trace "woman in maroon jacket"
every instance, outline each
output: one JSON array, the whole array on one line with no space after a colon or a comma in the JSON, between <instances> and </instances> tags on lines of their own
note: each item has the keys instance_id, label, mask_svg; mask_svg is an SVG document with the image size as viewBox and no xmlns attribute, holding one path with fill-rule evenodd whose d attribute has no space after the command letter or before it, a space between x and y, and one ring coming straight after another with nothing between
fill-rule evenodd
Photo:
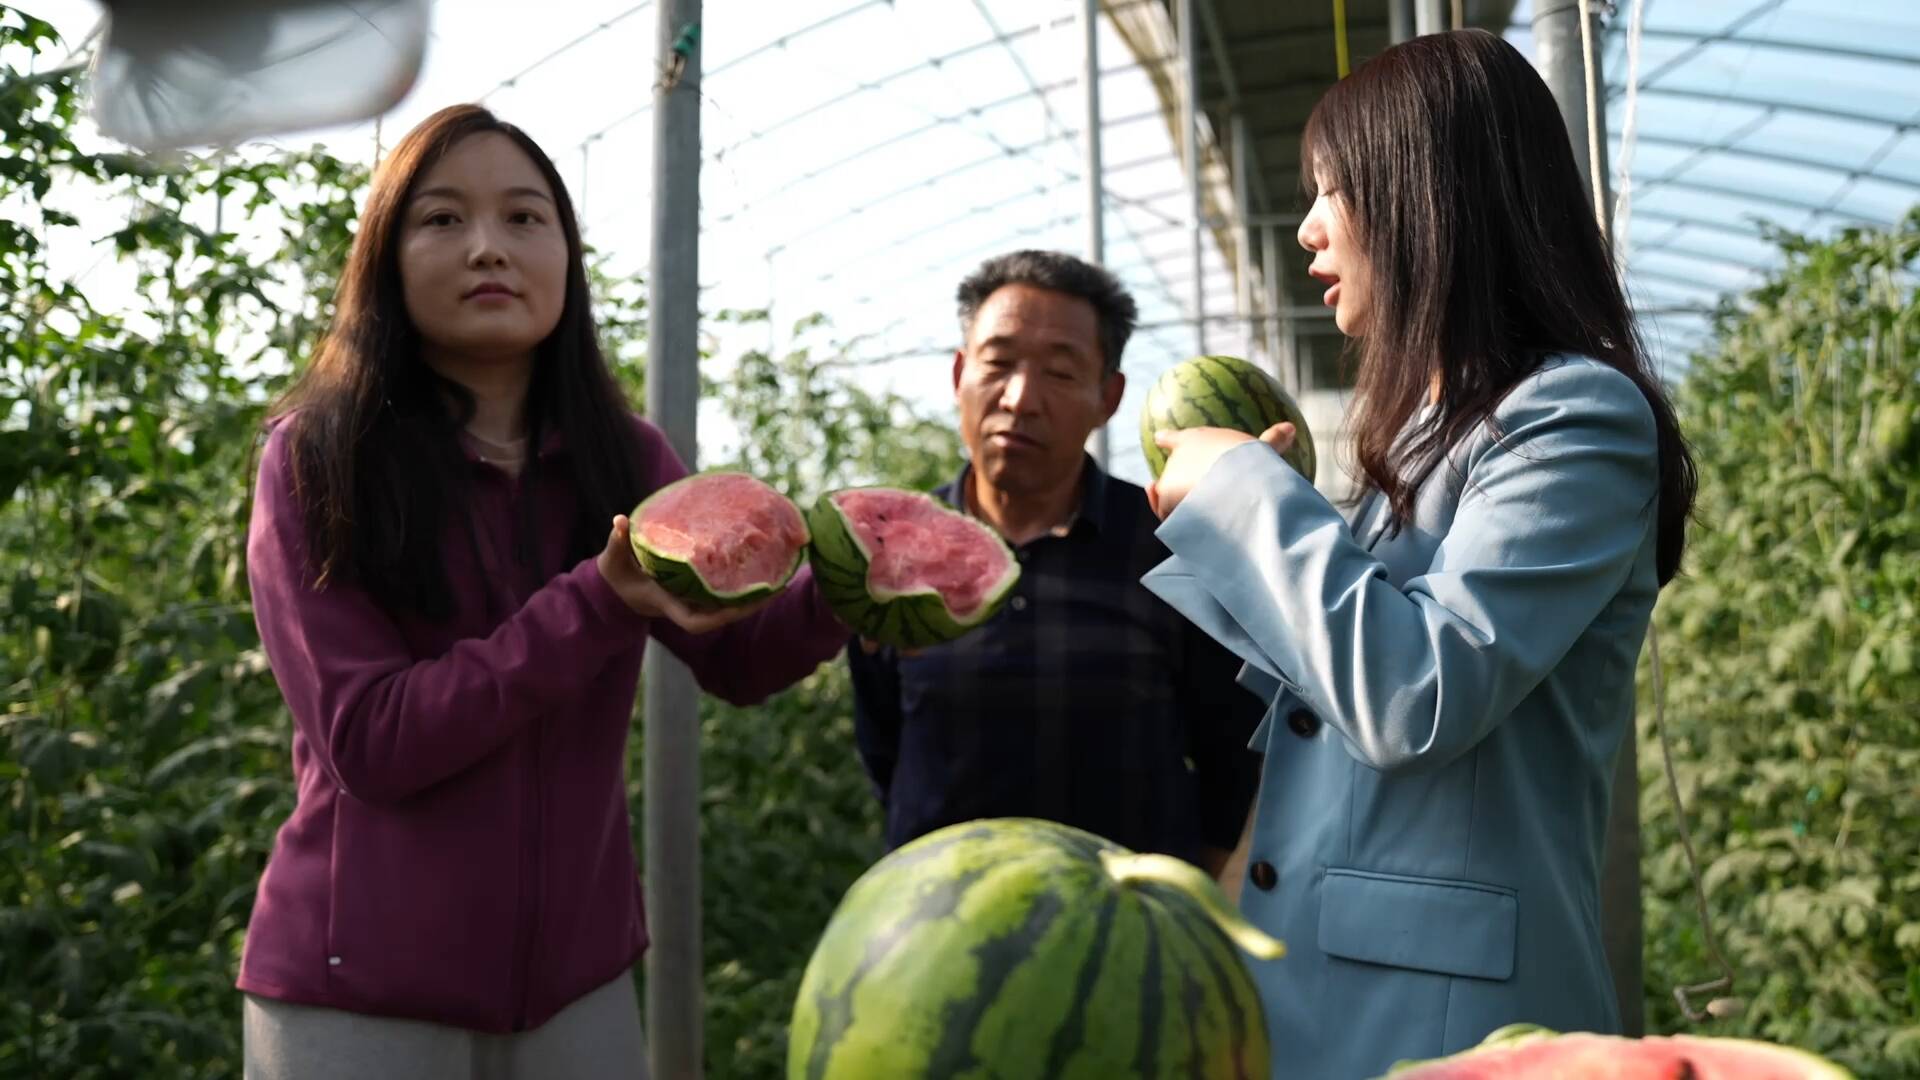
<instances>
[{"instance_id":1,"label":"woman in maroon jacket","mask_svg":"<svg viewBox=\"0 0 1920 1080\"><path fill-rule=\"evenodd\" d=\"M646 941L624 782L626 745L642 651L650 635L687 662L706 691L749 704L803 678L847 640L805 571L784 594L755 610L689 611L640 571L627 543L625 509L688 471L656 428L630 413L598 350L574 211L553 164L527 136L476 106L457 106L432 115L397 145L376 176L338 291L334 324L310 369L275 415L262 456L247 556L257 624L292 717L297 806L281 830L260 883L240 971L248 1077L644 1076L640 1023L630 972Z\"/></svg>"}]
</instances>

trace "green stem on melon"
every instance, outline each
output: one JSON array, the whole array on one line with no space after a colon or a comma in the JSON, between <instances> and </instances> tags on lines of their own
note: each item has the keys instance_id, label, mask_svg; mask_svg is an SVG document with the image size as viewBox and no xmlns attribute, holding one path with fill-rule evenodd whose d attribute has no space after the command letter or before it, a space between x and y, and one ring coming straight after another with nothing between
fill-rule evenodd
<instances>
[{"instance_id":1,"label":"green stem on melon","mask_svg":"<svg viewBox=\"0 0 1920 1080\"><path fill-rule=\"evenodd\" d=\"M1105 868L1116 884L1124 886L1137 882L1152 882L1178 889L1193 898L1240 949L1258 959L1273 960L1285 955L1285 944L1255 927L1230 906L1214 880L1192 864L1172 856L1154 853L1126 853L1102 850L1101 858Z\"/></svg>"}]
</instances>

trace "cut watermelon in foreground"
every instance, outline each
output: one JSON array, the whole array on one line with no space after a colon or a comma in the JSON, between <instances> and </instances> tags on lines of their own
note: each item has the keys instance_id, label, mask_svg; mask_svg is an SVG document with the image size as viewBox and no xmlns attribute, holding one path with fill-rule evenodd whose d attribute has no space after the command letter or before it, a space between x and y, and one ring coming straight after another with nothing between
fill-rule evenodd
<instances>
[{"instance_id":1,"label":"cut watermelon in foreground","mask_svg":"<svg viewBox=\"0 0 1920 1080\"><path fill-rule=\"evenodd\" d=\"M1398 1064L1387 1074L1394 1080L1682 1080L1851 1080L1851 1073L1824 1058L1795 1048L1746 1039L1681 1035L1632 1038L1581 1033L1562 1034L1534 1025L1515 1025L1493 1032L1480 1045L1447 1058Z\"/></svg>"},{"instance_id":2,"label":"cut watermelon in foreground","mask_svg":"<svg viewBox=\"0 0 1920 1080\"><path fill-rule=\"evenodd\" d=\"M937 830L894 851L862 875L844 895L805 969L791 1018L787 1080L947 1080L958 1077L1129 1080L1266 1080L1271 1068L1264 1010L1241 952L1269 960L1283 956L1284 946L1243 921L1205 872L1169 855L1131 853L1094 835L1052 822L1018 818L971 821Z\"/></svg>"},{"instance_id":3,"label":"cut watermelon in foreground","mask_svg":"<svg viewBox=\"0 0 1920 1080\"><path fill-rule=\"evenodd\" d=\"M822 594L837 616L858 635L894 647L918 648L954 640L995 615L1020 577L1019 564L1005 542L989 526L951 509L931 495L889 488L853 488L831 493L818 501L808 516L812 534L811 560Z\"/></svg>"},{"instance_id":4,"label":"cut watermelon in foreground","mask_svg":"<svg viewBox=\"0 0 1920 1080\"><path fill-rule=\"evenodd\" d=\"M630 541L643 568L672 594L699 605L744 605L783 589L800 566L810 539L805 520L796 506L770 486L751 476L740 472L712 471L689 476L662 488L642 502L631 515Z\"/></svg>"}]
</instances>

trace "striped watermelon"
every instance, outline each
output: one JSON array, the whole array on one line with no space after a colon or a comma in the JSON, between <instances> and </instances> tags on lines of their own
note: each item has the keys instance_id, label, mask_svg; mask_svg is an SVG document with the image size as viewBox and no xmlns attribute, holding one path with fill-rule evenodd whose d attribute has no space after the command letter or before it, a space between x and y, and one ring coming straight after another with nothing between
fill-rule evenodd
<instances>
[{"instance_id":1,"label":"striped watermelon","mask_svg":"<svg viewBox=\"0 0 1920 1080\"><path fill-rule=\"evenodd\" d=\"M1267 1080L1269 1049L1261 1000L1236 947L1267 960L1283 955L1283 946L1243 921L1204 872L1169 855L1135 854L1073 827L1030 819L991 819L950 826L903 846L876 864L849 889L825 930L802 979L791 1023L787 1080L928 1080L975 1076L995 1080L1123 1080L1170 1077L1228 1080Z\"/></svg>"},{"instance_id":2,"label":"striped watermelon","mask_svg":"<svg viewBox=\"0 0 1920 1080\"><path fill-rule=\"evenodd\" d=\"M951 509L931 495L890 488L869 487L838 490L820 498L808 515L813 538L810 558L821 593L838 617L859 635L891 647L918 648L953 640L995 615L1020 577L1019 564L1001 537L985 524Z\"/></svg>"},{"instance_id":3,"label":"striped watermelon","mask_svg":"<svg viewBox=\"0 0 1920 1080\"><path fill-rule=\"evenodd\" d=\"M1224 427L1257 436L1277 422L1288 421L1296 427L1295 441L1283 458L1311 483L1315 477L1317 465L1313 440L1302 410L1275 378L1248 362L1233 356L1211 355L1191 358L1165 371L1149 391L1142 409L1140 426L1142 450L1154 478L1160 477L1167 453L1155 443L1155 431L1199 427Z\"/></svg>"},{"instance_id":4,"label":"striped watermelon","mask_svg":"<svg viewBox=\"0 0 1920 1080\"><path fill-rule=\"evenodd\" d=\"M670 593L698 606L747 605L783 589L798 570L810 540L804 517L793 503L770 486L746 473L715 470L689 476L659 489L639 504L630 516L629 538L639 563Z\"/></svg>"},{"instance_id":5,"label":"striped watermelon","mask_svg":"<svg viewBox=\"0 0 1920 1080\"><path fill-rule=\"evenodd\" d=\"M1633 1038L1582 1033L1561 1034L1534 1024L1516 1024L1494 1031L1478 1046L1446 1058L1423 1062L1403 1062L1388 1071L1391 1080L1676 1080L1850 1080L1850 1073L1822 1057L1793 1048L1749 1039L1682 1035Z\"/></svg>"}]
</instances>

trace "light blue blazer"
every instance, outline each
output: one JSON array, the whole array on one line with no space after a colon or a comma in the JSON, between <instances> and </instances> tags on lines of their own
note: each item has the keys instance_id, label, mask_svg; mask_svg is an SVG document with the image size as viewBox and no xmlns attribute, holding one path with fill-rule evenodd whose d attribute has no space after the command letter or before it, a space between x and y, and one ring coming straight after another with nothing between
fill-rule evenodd
<instances>
[{"instance_id":1,"label":"light blue blazer","mask_svg":"<svg viewBox=\"0 0 1920 1080\"><path fill-rule=\"evenodd\" d=\"M1143 583L1247 661L1239 680L1271 702L1251 745L1265 754L1241 909L1288 948L1281 960L1249 962L1261 988L1273 1050L1273 1077L1376 1078L1398 1059L1434 1057L1468 1047L1502 1024L1531 1020L1559 1030L1618 1031L1618 1011L1602 945L1598 883L1615 757L1633 716L1636 661L1656 597L1657 438L1651 409L1628 378L1589 358L1555 358L1524 380L1495 411L1501 439L1485 427L1464 439L1419 489L1412 521L1389 537L1387 509L1372 495L1350 522L1263 443L1228 451L1157 531L1172 553Z\"/></svg>"}]
</instances>

